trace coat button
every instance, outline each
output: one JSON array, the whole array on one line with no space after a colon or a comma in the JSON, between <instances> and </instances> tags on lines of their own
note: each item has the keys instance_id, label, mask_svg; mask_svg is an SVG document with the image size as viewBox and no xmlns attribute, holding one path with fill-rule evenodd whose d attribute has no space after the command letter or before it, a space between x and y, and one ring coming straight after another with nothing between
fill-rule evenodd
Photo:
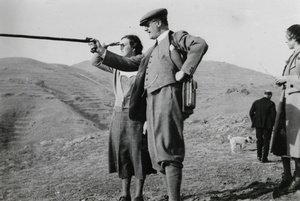
<instances>
[{"instance_id":1,"label":"coat button","mask_svg":"<svg viewBox=\"0 0 300 201\"><path fill-rule=\"evenodd\" d=\"M291 88L293 88L293 85L290 85Z\"/></svg>"}]
</instances>

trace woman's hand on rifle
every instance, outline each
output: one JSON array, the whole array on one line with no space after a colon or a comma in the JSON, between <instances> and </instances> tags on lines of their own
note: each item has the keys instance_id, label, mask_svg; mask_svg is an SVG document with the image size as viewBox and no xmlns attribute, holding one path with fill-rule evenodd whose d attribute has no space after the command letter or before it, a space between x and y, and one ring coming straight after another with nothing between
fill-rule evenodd
<instances>
[{"instance_id":1,"label":"woman's hand on rifle","mask_svg":"<svg viewBox=\"0 0 300 201\"><path fill-rule=\"evenodd\" d=\"M281 76L283 77L277 77L275 80L276 85L281 86L287 82L287 80L286 76Z\"/></svg>"}]
</instances>

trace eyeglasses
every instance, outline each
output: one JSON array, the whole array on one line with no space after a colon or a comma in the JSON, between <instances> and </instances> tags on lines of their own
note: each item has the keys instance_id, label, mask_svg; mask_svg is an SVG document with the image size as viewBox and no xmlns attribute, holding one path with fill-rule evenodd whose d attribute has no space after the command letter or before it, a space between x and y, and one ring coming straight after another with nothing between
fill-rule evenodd
<instances>
[{"instance_id":1,"label":"eyeglasses","mask_svg":"<svg viewBox=\"0 0 300 201\"><path fill-rule=\"evenodd\" d=\"M295 39L295 36L292 34L288 34L287 33L286 38L288 41L293 41L291 40Z\"/></svg>"},{"instance_id":2,"label":"eyeglasses","mask_svg":"<svg viewBox=\"0 0 300 201\"><path fill-rule=\"evenodd\" d=\"M125 44L120 43L119 45L122 50L125 46Z\"/></svg>"},{"instance_id":3,"label":"eyeglasses","mask_svg":"<svg viewBox=\"0 0 300 201\"><path fill-rule=\"evenodd\" d=\"M295 38L291 37L286 37L287 40L290 41Z\"/></svg>"}]
</instances>

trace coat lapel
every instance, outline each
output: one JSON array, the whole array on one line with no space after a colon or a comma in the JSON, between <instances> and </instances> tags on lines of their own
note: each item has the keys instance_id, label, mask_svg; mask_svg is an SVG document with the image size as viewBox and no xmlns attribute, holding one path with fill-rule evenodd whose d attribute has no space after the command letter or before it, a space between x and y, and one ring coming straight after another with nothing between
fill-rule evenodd
<instances>
[{"instance_id":1,"label":"coat lapel","mask_svg":"<svg viewBox=\"0 0 300 201\"><path fill-rule=\"evenodd\" d=\"M130 99L130 106L129 115L131 119L135 120L144 121L146 118L146 100L144 92L144 81L146 69L152 52L155 47L155 45L149 49L144 55L144 57L141 61L136 78L135 82L134 83L133 88Z\"/></svg>"},{"instance_id":2,"label":"coat lapel","mask_svg":"<svg viewBox=\"0 0 300 201\"><path fill-rule=\"evenodd\" d=\"M291 57L289 61L289 65L288 63L289 69L289 75L291 70L292 69L296 67L295 60L299 53L300 53L300 49L298 49L298 50L294 52L294 53Z\"/></svg>"}]
</instances>

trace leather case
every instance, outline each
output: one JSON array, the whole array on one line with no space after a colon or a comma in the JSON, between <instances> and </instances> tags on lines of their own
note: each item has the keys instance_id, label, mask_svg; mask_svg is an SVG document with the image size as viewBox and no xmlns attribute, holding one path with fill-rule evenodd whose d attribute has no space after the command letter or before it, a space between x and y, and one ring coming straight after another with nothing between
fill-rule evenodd
<instances>
[{"instance_id":1,"label":"leather case","mask_svg":"<svg viewBox=\"0 0 300 201\"><path fill-rule=\"evenodd\" d=\"M183 87L182 92L183 103L182 106L182 110L184 113L191 114L193 113L193 110L196 106L196 96L197 82L192 78L188 78L188 79L184 81L182 87Z\"/></svg>"}]
</instances>

